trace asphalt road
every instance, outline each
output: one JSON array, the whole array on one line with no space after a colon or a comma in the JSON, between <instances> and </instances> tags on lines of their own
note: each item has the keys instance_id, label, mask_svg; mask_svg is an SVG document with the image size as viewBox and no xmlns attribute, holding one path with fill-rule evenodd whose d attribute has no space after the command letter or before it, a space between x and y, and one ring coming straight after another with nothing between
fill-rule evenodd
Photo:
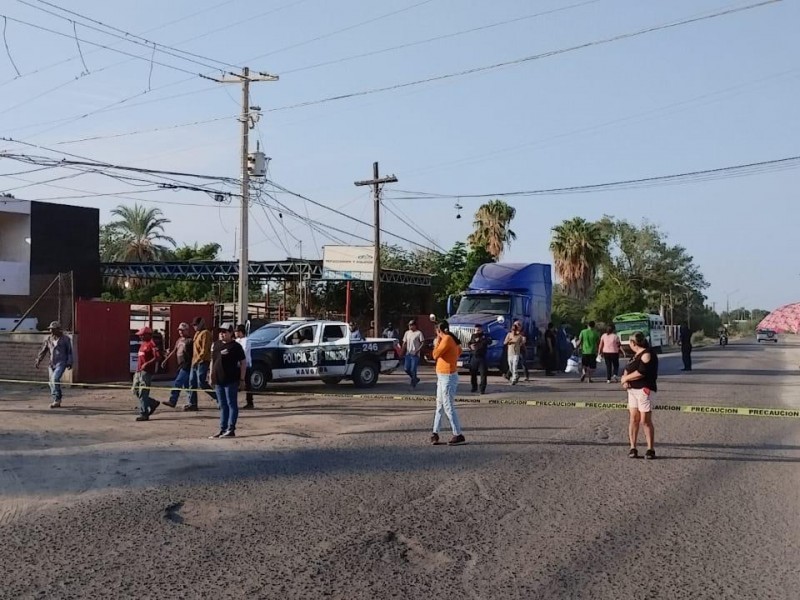
<instances>
[{"instance_id":1,"label":"asphalt road","mask_svg":"<svg viewBox=\"0 0 800 600\"><path fill-rule=\"evenodd\" d=\"M260 401L259 410L243 417L237 441L162 440L154 421L137 430L126 413L92 437L92 415L81 413L81 432L54 449L47 442L48 429L22 435L35 424L14 425L22 413L16 400L0 397L1 430L16 433L0 445L0 496L25 500L0 520L0 598L424 598L759 599L800 599L800 419L655 412L657 461L627 459L627 415L624 411L476 404L458 406L468 444L457 447L427 445L433 406L419 401L301 395ZM678 356L663 357L660 403L755 407L800 407L800 346L741 344L695 352L695 372L680 374ZM563 376L513 387L493 378L487 398L623 401L620 389L604 382L587 385ZM192 415L192 436L213 429L211 410ZM83 471L117 473L88 495ZM388 378L374 391L404 392L406 387L400 375ZM431 376L425 375L421 392L432 390ZM45 495L49 503L31 509ZM187 415L168 415L175 422Z\"/></svg>"}]
</instances>

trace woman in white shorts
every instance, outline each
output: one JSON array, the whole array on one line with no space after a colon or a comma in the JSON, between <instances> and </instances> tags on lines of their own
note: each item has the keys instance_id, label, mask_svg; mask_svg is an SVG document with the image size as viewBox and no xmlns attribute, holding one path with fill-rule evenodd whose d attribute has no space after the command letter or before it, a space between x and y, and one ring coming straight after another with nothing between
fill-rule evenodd
<instances>
[{"instance_id":1,"label":"woman in white shorts","mask_svg":"<svg viewBox=\"0 0 800 600\"><path fill-rule=\"evenodd\" d=\"M630 450L628 456L632 458L638 458L638 452L636 447L640 423L643 425L647 442L646 459L652 459L656 457L654 447L654 427L652 421L652 409L656 402L658 367L658 355L650 349L649 344L643 333L637 332L629 338L630 347L634 355L625 368L621 381L628 394L628 406L630 415L629 428Z\"/></svg>"}]
</instances>

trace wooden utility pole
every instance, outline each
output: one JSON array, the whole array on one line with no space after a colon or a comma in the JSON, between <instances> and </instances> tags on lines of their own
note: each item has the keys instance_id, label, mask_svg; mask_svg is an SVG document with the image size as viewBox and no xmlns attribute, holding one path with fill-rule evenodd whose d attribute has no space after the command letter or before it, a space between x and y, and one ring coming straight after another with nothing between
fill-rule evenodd
<instances>
[{"instance_id":1,"label":"wooden utility pole","mask_svg":"<svg viewBox=\"0 0 800 600\"><path fill-rule=\"evenodd\" d=\"M277 81L279 77L264 73L251 73L250 68L244 67L241 74L231 73L221 78L207 77L219 83L233 83L242 85L242 113L239 119L241 123L241 169L242 179L240 216L238 308L236 322L244 325L248 321L249 303L249 188L250 171L249 166L249 130L254 127L260 111L259 107L251 107L249 90L251 82ZM256 112L251 114L251 109Z\"/></svg>"},{"instance_id":2,"label":"wooden utility pole","mask_svg":"<svg viewBox=\"0 0 800 600\"><path fill-rule=\"evenodd\" d=\"M373 186L374 214L374 259L373 282L373 302L374 306L373 319L373 333L374 337L379 337L380 333L380 276L381 272L380 249L380 209L381 185L388 183L394 183L399 180L393 175L381 178L379 175L379 162L373 162L373 178L370 180L358 181L354 182L356 186Z\"/></svg>"}]
</instances>

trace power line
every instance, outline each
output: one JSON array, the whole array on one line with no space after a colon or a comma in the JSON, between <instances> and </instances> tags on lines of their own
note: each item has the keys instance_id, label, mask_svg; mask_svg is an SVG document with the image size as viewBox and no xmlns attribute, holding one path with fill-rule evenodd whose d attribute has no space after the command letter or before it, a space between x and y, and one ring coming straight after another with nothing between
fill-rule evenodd
<instances>
[{"instance_id":1,"label":"power line","mask_svg":"<svg viewBox=\"0 0 800 600\"><path fill-rule=\"evenodd\" d=\"M190 122L147 129L137 130L104 135L93 136L57 142L54 142L54 146L75 144L84 142L118 138L165 131L181 128L196 126L216 122L238 118L238 115L234 116L228 116Z\"/></svg>"},{"instance_id":2,"label":"power line","mask_svg":"<svg viewBox=\"0 0 800 600\"><path fill-rule=\"evenodd\" d=\"M666 184L678 184L745 176L800 167L800 155L778 159L675 174L625 180L596 184L534 190L510 191L485 194L445 194L399 190L397 192L410 195L391 197L392 200L475 198L516 197L598 192L620 189L640 188Z\"/></svg>"},{"instance_id":3,"label":"power line","mask_svg":"<svg viewBox=\"0 0 800 600\"><path fill-rule=\"evenodd\" d=\"M208 63L213 63L234 69L240 68L236 65L172 47L168 45L159 43L110 25L82 14L65 8L46 0L34 0L37 2L105 28L123 35L117 35L104 30L81 23L83 27L120 39L127 42L150 48L160 49L162 53L179 58L199 65L214 69ZM73 19L34 5L26 0L17 0L17 2L43 12L70 22L75 23ZM199 59L206 62L200 62L192 59ZM178 53L166 52L165 49Z\"/></svg>"},{"instance_id":4,"label":"power line","mask_svg":"<svg viewBox=\"0 0 800 600\"><path fill-rule=\"evenodd\" d=\"M441 251L445 251L431 236L427 234L417 225L412 225L413 221L398 208L396 206L397 212L392 208L390 199L387 199L383 204L384 208L404 224L408 226L422 237L426 241ZM399 211L402 214L398 214Z\"/></svg>"},{"instance_id":5,"label":"power line","mask_svg":"<svg viewBox=\"0 0 800 600\"><path fill-rule=\"evenodd\" d=\"M456 37L505 25L516 23L551 14L599 2L602 0L588 0L583 2L523 16L496 22L489 24L411 42L331 60L289 70L280 74L286 75L350 61L394 51L426 44L433 42Z\"/></svg>"},{"instance_id":6,"label":"power line","mask_svg":"<svg viewBox=\"0 0 800 600\"><path fill-rule=\"evenodd\" d=\"M603 45L660 31L745 11L750 10L783 1L784 0L764 0L757 3L715 12L710 14L686 19L588 42L564 48L501 62L392 85L332 96L316 100L302 102L270 109L266 112L274 112L299 108L406 88L493 70L506 67L515 66L529 62L597 46Z\"/></svg>"},{"instance_id":7,"label":"power line","mask_svg":"<svg viewBox=\"0 0 800 600\"><path fill-rule=\"evenodd\" d=\"M100 48L121 54L136 59L142 60L151 64L157 64L157 65L197 77L201 76L201 74L192 72L177 66L147 58L143 56L137 55L102 44L80 38L76 36L55 30L19 19L0 14L0 16L7 20L56 35L74 40Z\"/></svg>"}]
</instances>

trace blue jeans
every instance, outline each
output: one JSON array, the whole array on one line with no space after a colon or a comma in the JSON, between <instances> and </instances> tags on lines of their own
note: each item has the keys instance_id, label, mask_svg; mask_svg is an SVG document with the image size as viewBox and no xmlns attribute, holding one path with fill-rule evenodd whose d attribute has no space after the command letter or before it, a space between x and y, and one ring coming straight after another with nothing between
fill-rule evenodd
<instances>
[{"instance_id":1,"label":"blue jeans","mask_svg":"<svg viewBox=\"0 0 800 600\"><path fill-rule=\"evenodd\" d=\"M209 363L202 362L192 366L190 374L189 386L192 390L189 395L189 405L193 406L197 406L198 402L197 389L204 389L214 401L219 405L216 394L212 390L211 386L208 382Z\"/></svg>"},{"instance_id":2,"label":"blue jeans","mask_svg":"<svg viewBox=\"0 0 800 600\"><path fill-rule=\"evenodd\" d=\"M175 379L173 383L173 389L170 394L169 403L173 405L177 404L180 394L181 389L185 389L189 387L190 375L190 369L179 368Z\"/></svg>"},{"instance_id":3,"label":"blue jeans","mask_svg":"<svg viewBox=\"0 0 800 600\"><path fill-rule=\"evenodd\" d=\"M51 395L54 402L60 403L62 398L62 390L60 382L66 368L66 364L58 364L53 367L48 367L49 384Z\"/></svg>"},{"instance_id":4,"label":"blue jeans","mask_svg":"<svg viewBox=\"0 0 800 600\"><path fill-rule=\"evenodd\" d=\"M442 413L446 414L451 426L453 435L461 435L462 432L455 406L455 396L458 384L458 373L451 374L437 374L437 386L436 409L433 427L433 433L439 433L441 425Z\"/></svg>"},{"instance_id":5,"label":"blue jeans","mask_svg":"<svg viewBox=\"0 0 800 600\"><path fill-rule=\"evenodd\" d=\"M221 385L217 383L216 390L220 411L220 431L235 431L239 411L237 399L238 389L238 382Z\"/></svg>"},{"instance_id":6,"label":"blue jeans","mask_svg":"<svg viewBox=\"0 0 800 600\"><path fill-rule=\"evenodd\" d=\"M404 369L410 378L413 383L417 378L417 372L420 359L419 355L406 355L404 361Z\"/></svg>"}]
</instances>

